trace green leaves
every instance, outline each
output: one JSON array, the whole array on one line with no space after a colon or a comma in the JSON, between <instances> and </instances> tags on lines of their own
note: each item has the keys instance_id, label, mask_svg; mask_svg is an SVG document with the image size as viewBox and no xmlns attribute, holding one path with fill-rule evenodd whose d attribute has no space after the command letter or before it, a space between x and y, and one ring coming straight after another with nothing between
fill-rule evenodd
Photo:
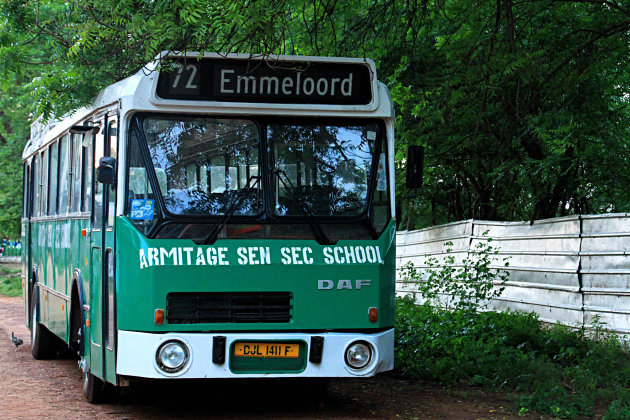
<instances>
[{"instance_id":1,"label":"green leaves","mask_svg":"<svg viewBox=\"0 0 630 420\"><path fill-rule=\"evenodd\" d=\"M417 306L410 297L396 301L395 356L396 371L404 376L438 381L447 386L458 383L515 391L516 410L523 414L534 410L541 414L549 414L559 418L577 418L592 417L594 407L608 406L606 418L626 418L630 410L630 394L628 390L630 360L615 335L601 331L592 337L583 330L560 326L541 326L536 314L484 312L479 313L465 310L444 310L424 305Z\"/></svg>"},{"instance_id":2,"label":"green leaves","mask_svg":"<svg viewBox=\"0 0 630 420\"><path fill-rule=\"evenodd\" d=\"M621 93L630 91L625 63L628 58L628 11L621 6L611 11L600 2L569 2L481 3L472 9L467 2L451 1L440 5L432 4L428 8L437 11L424 21L425 31L433 36L434 45L421 45L424 60L435 65L396 73L396 79L421 80L425 83L404 84L408 90L400 95L407 100L410 91L417 108L409 107L394 94L401 111L399 130L407 131L407 124L413 127L417 141L427 146L426 164L430 169L416 213L420 215L419 226L471 218L498 220L518 220L550 217L576 212L626 211L630 206L622 187L629 182L627 171L616 171L629 162L627 95L623 106L617 106ZM400 63L407 63L410 54L401 53ZM607 151L612 147L624 150L613 155ZM423 92L440 92L425 98ZM611 167L603 163L616 161Z\"/></svg>"},{"instance_id":3,"label":"green leaves","mask_svg":"<svg viewBox=\"0 0 630 420\"><path fill-rule=\"evenodd\" d=\"M629 103L630 11L626 5L601 1L470 2L461 0L433 2L420 1L358 0L339 2L327 0L204 1L200 0L79 0L65 1L6 0L0 6L0 93L19 99L19 119L27 120L28 115L60 116L89 102L101 89L140 70L161 51L241 52L260 55L285 54L369 57L376 60L380 79L388 84L396 107L397 186L400 197L410 195L402 183L406 145L425 145L425 184L417 198L403 202L404 225L413 228L469 218L504 220L522 220L583 212L630 211L630 184ZM23 143L29 132L22 132Z\"/></svg>"},{"instance_id":4,"label":"green leaves","mask_svg":"<svg viewBox=\"0 0 630 420\"><path fill-rule=\"evenodd\" d=\"M498 261L498 250L491 245L492 239L487 237L487 232L483 232L483 237L479 239L472 252L468 253L461 261L456 261L455 254L451 248L454 244L450 241L443 244L446 248L443 258L439 259L435 256L429 256L425 262L426 269L420 270L411 262L406 263L400 270L401 277L408 286L416 287L426 304L433 306L472 312L486 308L490 301L500 296L504 289L503 285L509 278L509 272L502 268L494 268L490 266ZM509 267L508 258L502 258L502 267Z\"/></svg>"}]
</instances>

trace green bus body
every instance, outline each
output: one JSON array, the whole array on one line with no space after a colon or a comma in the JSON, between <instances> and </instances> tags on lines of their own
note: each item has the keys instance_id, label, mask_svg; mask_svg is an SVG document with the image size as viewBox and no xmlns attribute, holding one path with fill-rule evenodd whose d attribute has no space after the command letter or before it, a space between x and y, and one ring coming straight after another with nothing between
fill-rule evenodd
<instances>
[{"instance_id":1,"label":"green bus body","mask_svg":"<svg viewBox=\"0 0 630 420\"><path fill-rule=\"evenodd\" d=\"M135 378L269 377L366 377L392 368L395 278L395 231L393 197L393 111L386 89L374 81L362 81L364 87L372 83L371 101L360 95L344 98L350 105L332 102L335 85L346 93L359 76L336 77L334 73L301 85L321 94L312 106L293 89L288 112L272 105L277 99L255 100L269 103L192 106L191 92L169 89L169 85L140 74L128 82L136 91L115 85L95 100L95 105L52 128L36 131L24 152L25 202L22 229L23 293L28 325L32 330L33 355L38 358L50 357L65 346L79 354L87 400L96 401L102 382L120 386ZM170 215L179 204L170 171L168 196L159 169L154 169L148 156L158 165L155 149L144 151L141 159L135 150L151 143L151 124L207 124L228 128L237 123L249 127L253 145L263 141L271 151L277 115L285 115L297 124L332 121L379 121L379 140L375 131L367 131L373 161L365 161L366 172L357 172L351 193L341 182L336 194L363 194L365 202L382 190L384 221L379 229L369 224L377 217L374 208L363 210L348 198L322 210L310 210L290 182L302 164L276 163L275 172L261 167L294 147L278 144L268 157L261 145L254 164L241 165L236 169L255 175L234 187L227 162L223 177L230 200L216 217ZM198 66L201 75L219 72L225 91L236 91L238 78L229 79L244 58L232 59L235 70L213 70L211 60ZM225 208L250 200L249 189L264 197L250 213ZM104 155L117 159L116 184L106 183L107 161L98 158ZM207 223L207 242L185 233L199 228L196 223ZM282 227L282 233L265 236L263 227L270 222ZM238 223L247 226L237 236L228 236L227 227ZM292 72L277 83L303 83ZM183 123L159 119L180 111ZM146 191L140 193L133 177L142 176ZM204 197L210 197L210 179L203 179ZM186 86L198 86L194 67ZM183 360L179 366L170 368L169 356ZM178 94L191 107L178 109ZM210 176L216 176L216 166L203 166ZM352 365L351 358L366 359L363 366ZM179 237L163 234L173 225ZM332 133L345 130L341 124L328 129ZM263 75L258 79L263 94L263 80L275 80ZM149 98L153 105L142 108L143 98ZM195 187L201 186L198 163ZM187 212L205 208L193 203ZM357 179L365 179L366 187L357 186ZM335 64L334 59L321 59L324 64ZM141 160L147 169L130 162ZM266 203L275 199L275 211ZM270 81L266 91L274 93Z\"/></svg>"},{"instance_id":2,"label":"green bus body","mask_svg":"<svg viewBox=\"0 0 630 420\"><path fill-rule=\"evenodd\" d=\"M148 240L140 235L127 220L120 218L117 227L118 265L125 268L117 276L118 305L117 321L118 329L163 332L173 329L168 325L156 326L153 321L153 310L166 307L165 296L171 292L202 292L210 290L218 292L249 291L288 291L293 293L293 319L290 323L277 324L277 329L298 330L382 329L393 326L393 303L395 255L392 239L393 224L378 241L341 241L333 246L323 246L314 241L295 240L290 242L282 240L219 240L211 247L226 249L226 265L197 265L198 250L206 251L209 247L195 245L192 241L182 244L182 240ZM326 264L323 249L337 247L380 247L383 263L369 263L366 258L362 264ZM166 258L165 264L140 269L138 250L150 247L166 249L191 248L189 261L184 250L181 265L173 265L174 257ZM214 330L269 330L269 324L261 323L177 325L180 331ZM269 248L270 264L260 264L260 253L256 253L252 263L240 264L237 250L245 251L249 249ZM281 248L299 248L297 264L283 264ZM379 307L380 316L376 323L369 323L368 307ZM318 290L318 280L330 280L334 283L332 289ZM312 261L309 265L303 261L303 249L312 250ZM360 285L356 290L356 280L371 280L370 285ZM142 302L137 300L136 296L143 296Z\"/></svg>"},{"instance_id":3,"label":"green bus body","mask_svg":"<svg viewBox=\"0 0 630 420\"><path fill-rule=\"evenodd\" d=\"M36 276L36 280L45 290L40 297L40 310L41 320L51 332L68 342L71 288L74 282L75 270L84 273L89 272L89 248L85 243L85 238L81 236L81 230L89 227L89 219L77 219L73 220L62 220L46 222L40 221L28 223L27 227L32 237L38 239L31 244L30 249L23 248L22 260L31 261L29 278ZM27 307L33 291L25 287L23 296ZM84 281L79 285L89 291L89 282ZM58 238L64 238L66 242L64 247L59 246ZM27 320L29 314L27 309Z\"/></svg>"}]
</instances>

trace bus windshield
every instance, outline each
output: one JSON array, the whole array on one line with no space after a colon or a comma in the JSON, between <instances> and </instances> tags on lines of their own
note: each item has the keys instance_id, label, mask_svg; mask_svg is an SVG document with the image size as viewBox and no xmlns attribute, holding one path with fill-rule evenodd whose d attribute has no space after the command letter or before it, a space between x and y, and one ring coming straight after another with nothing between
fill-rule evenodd
<instances>
[{"instance_id":1,"label":"bus windshield","mask_svg":"<svg viewBox=\"0 0 630 420\"><path fill-rule=\"evenodd\" d=\"M167 212L176 215L199 216L217 216L229 213L236 216L255 216L264 212L264 201L269 200L274 217L313 217L360 216L366 211L373 156L376 152L378 125L372 122L361 124L331 124L270 122L266 124L246 119L223 119L199 117L150 116L144 119L142 126ZM260 156L261 140L264 134L269 171L263 170ZM262 175L269 176L269 191L263 191ZM385 174L379 174L379 178L385 178Z\"/></svg>"},{"instance_id":2,"label":"bus windshield","mask_svg":"<svg viewBox=\"0 0 630 420\"><path fill-rule=\"evenodd\" d=\"M276 215L301 216L305 210L315 216L334 216L338 215L355 216L363 212L367 202L368 185L377 132L375 123L359 126L304 125L270 124L267 130L271 153L274 195L273 205Z\"/></svg>"},{"instance_id":3,"label":"bus windshield","mask_svg":"<svg viewBox=\"0 0 630 420\"><path fill-rule=\"evenodd\" d=\"M150 153L167 211L175 215L221 215L225 213L237 197L245 197L234 211L237 215L256 215L262 211L261 184L258 180L259 166L259 148L260 140L258 126L252 121L236 119L150 117L144 120L143 127ZM252 189L249 194L242 194L244 189Z\"/></svg>"}]
</instances>

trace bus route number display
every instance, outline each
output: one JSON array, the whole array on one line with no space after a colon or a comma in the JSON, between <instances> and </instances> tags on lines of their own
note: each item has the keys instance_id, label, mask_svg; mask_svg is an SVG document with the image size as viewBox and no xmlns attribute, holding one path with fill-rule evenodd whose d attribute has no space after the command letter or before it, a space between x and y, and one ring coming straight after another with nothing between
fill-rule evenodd
<instances>
[{"instance_id":1,"label":"bus route number display","mask_svg":"<svg viewBox=\"0 0 630 420\"><path fill-rule=\"evenodd\" d=\"M157 88L157 96L164 99L232 102L261 103L360 105L369 104L372 100L372 78L375 77L366 63L285 62L280 63L255 60L214 58L197 60L192 58L178 60L165 67L169 71L162 71L159 76Z\"/></svg>"}]
</instances>

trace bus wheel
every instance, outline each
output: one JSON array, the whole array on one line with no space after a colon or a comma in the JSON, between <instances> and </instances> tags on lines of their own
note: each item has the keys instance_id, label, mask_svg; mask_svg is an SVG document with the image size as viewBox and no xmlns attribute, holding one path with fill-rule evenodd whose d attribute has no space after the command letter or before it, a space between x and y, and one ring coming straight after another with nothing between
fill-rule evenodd
<instances>
[{"instance_id":1,"label":"bus wheel","mask_svg":"<svg viewBox=\"0 0 630 420\"><path fill-rule=\"evenodd\" d=\"M83 338L83 323L81 313L78 304L74 303L71 306L70 327L69 352L72 353L73 357L81 357L83 352L80 350L84 347ZM73 302L78 302L78 298L74 299L74 292L73 294Z\"/></svg>"},{"instance_id":2,"label":"bus wheel","mask_svg":"<svg viewBox=\"0 0 630 420\"><path fill-rule=\"evenodd\" d=\"M93 404L97 404L103 402L105 398L106 391L104 382L86 370L83 373L83 394L87 401Z\"/></svg>"},{"instance_id":3,"label":"bus wheel","mask_svg":"<svg viewBox=\"0 0 630 420\"><path fill-rule=\"evenodd\" d=\"M54 336L46 328L46 327L39 323L39 310L37 300L37 289L34 289L32 294L31 305L31 352L33 357L38 360L50 358L55 355L57 349L55 345Z\"/></svg>"}]
</instances>

